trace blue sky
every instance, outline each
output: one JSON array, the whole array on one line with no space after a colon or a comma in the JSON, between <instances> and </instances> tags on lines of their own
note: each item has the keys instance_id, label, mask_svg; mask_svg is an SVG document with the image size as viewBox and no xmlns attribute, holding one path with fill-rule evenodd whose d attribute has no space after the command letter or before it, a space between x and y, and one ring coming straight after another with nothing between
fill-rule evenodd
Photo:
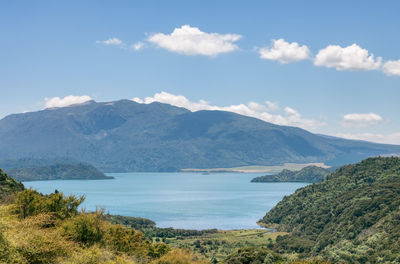
<instances>
[{"instance_id":1,"label":"blue sky","mask_svg":"<svg viewBox=\"0 0 400 264\"><path fill-rule=\"evenodd\" d=\"M287 1L0 1L0 87L1 91L0 118L8 114L42 109L47 106L60 106L89 98L100 101L136 98L138 102L160 101L186 107L192 110L207 109L218 109L238 112L279 124L300 126L314 132L382 142L400 144L400 33L399 1Z\"/></svg>"}]
</instances>

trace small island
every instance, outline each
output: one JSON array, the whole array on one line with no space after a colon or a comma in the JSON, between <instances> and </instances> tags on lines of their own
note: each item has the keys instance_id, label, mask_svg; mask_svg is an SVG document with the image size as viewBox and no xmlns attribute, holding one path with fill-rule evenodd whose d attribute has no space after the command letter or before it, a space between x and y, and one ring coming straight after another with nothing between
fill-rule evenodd
<instances>
[{"instance_id":1,"label":"small island","mask_svg":"<svg viewBox=\"0 0 400 264\"><path fill-rule=\"evenodd\" d=\"M5 170L8 175L16 180L21 181L27 181L50 180L84 180L113 179L113 177L105 175L105 174L93 166L89 164L82 163L70 164L56 163L58 164L34 167L14 168L7 169Z\"/></svg>"},{"instance_id":2,"label":"small island","mask_svg":"<svg viewBox=\"0 0 400 264\"><path fill-rule=\"evenodd\" d=\"M282 170L280 173L271 175L260 176L252 179L251 182L302 182L313 183L320 182L328 175L333 171L333 170L315 166L308 166L298 171L294 171L286 169Z\"/></svg>"}]
</instances>

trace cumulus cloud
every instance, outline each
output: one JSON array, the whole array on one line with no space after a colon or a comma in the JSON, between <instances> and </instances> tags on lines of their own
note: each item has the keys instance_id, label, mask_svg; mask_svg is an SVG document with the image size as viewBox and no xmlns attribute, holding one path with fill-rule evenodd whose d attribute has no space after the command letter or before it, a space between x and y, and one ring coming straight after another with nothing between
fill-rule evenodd
<instances>
[{"instance_id":1,"label":"cumulus cloud","mask_svg":"<svg viewBox=\"0 0 400 264\"><path fill-rule=\"evenodd\" d=\"M272 40L272 47L265 47L258 50L259 54L260 54L260 58L265 59L278 61L283 64L294 62L306 59L310 57L310 52L309 48L305 45L300 46L298 43L294 42L289 43L283 39Z\"/></svg>"},{"instance_id":2,"label":"cumulus cloud","mask_svg":"<svg viewBox=\"0 0 400 264\"><path fill-rule=\"evenodd\" d=\"M241 35L235 34L228 34L210 33L202 32L199 28L188 25L184 25L179 28L175 28L171 34L158 33L151 35L147 38L148 41L160 47L172 52L187 55L198 55L215 56L221 53L225 53L234 51L238 49L238 46L233 43L237 42L241 37Z\"/></svg>"},{"instance_id":3,"label":"cumulus cloud","mask_svg":"<svg viewBox=\"0 0 400 264\"><path fill-rule=\"evenodd\" d=\"M377 124L383 121L383 119L380 115L373 113L351 113L343 116L343 120L342 124L345 126L362 127L364 127Z\"/></svg>"},{"instance_id":4,"label":"cumulus cloud","mask_svg":"<svg viewBox=\"0 0 400 264\"><path fill-rule=\"evenodd\" d=\"M348 133L339 133L335 134L335 136L343 138L351 139L356 140L361 140L379 143L390 144L396 144L400 145L400 131L395 133L382 134L376 133L354 133L356 134Z\"/></svg>"},{"instance_id":5,"label":"cumulus cloud","mask_svg":"<svg viewBox=\"0 0 400 264\"><path fill-rule=\"evenodd\" d=\"M69 95L62 98L58 97L49 98L45 98L45 108L49 108L64 107L76 104L80 104L91 100L93 99L89 96L88 95L78 96Z\"/></svg>"},{"instance_id":6,"label":"cumulus cloud","mask_svg":"<svg viewBox=\"0 0 400 264\"><path fill-rule=\"evenodd\" d=\"M369 54L368 50L362 48L355 44L351 45L352 46L343 47L336 45L330 45L325 48L320 50L317 54L314 60L314 64L317 66L321 66L331 68L335 68L338 70L351 70L355 71L370 70L375 70L381 67L382 58L378 57L375 59L373 54Z\"/></svg>"},{"instance_id":7,"label":"cumulus cloud","mask_svg":"<svg viewBox=\"0 0 400 264\"><path fill-rule=\"evenodd\" d=\"M131 46L133 50L137 51L143 49L145 45L144 43L139 41L140 42L137 42Z\"/></svg>"},{"instance_id":8,"label":"cumulus cloud","mask_svg":"<svg viewBox=\"0 0 400 264\"><path fill-rule=\"evenodd\" d=\"M275 111L279 110L279 106L278 103L269 101L267 101L265 102L267 106L267 110L272 112Z\"/></svg>"},{"instance_id":9,"label":"cumulus cloud","mask_svg":"<svg viewBox=\"0 0 400 264\"><path fill-rule=\"evenodd\" d=\"M400 76L400 60L395 61L391 60L392 61L388 61L385 63L384 64L382 69L385 74L391 76Z\"/></svg>"},{"instance_id":10,"label":"cumulus cloud","mask_svg":"<svg viewBox=\"0 0 400 264\"><path fill-rule=\"evenodd\" d=\"M123 41L117 38L113 37L114 38L110 38L106 40L100 41L101 40L97 41L96 42L96 43L101 44L108 46L120 46L124 45Z\"/></svg>"},{"instance_id":11,"label":"cumulus cloud","mask_svg":"<svg viewBox=\"0 0 400 264\"><path fill-rule=\"evenodd\" d=\"M132 99L135 102L148 104L154 102L159 102L185 108L191 111L208 110L216 110L233 112L239 114L256 118L279 125L298 126L307 129L312 129L324 125L324 123L317 120L303 118L299 112L289 107L285 107L283 114L274 114L270 113L272 104L274 111L280 109L277 103L270 102L265 104L261 104L256 102L250 102L247 104L242 104L226 106L217 106L209 104L207 101L203 100L196 102L191 101L182 95L176 95L165 92L160 93L156 93L153 97L147 97L143 99L136 97Z\"/></svg>"}]
</instances>

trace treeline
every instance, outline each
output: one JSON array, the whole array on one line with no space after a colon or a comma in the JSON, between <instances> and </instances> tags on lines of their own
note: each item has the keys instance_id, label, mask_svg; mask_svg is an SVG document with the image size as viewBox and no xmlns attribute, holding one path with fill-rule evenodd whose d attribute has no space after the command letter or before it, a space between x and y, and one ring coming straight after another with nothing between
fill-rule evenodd
<instances>
[{"instance_id":1,"label":"treeline","mask_svg":"<svg viewBox=\"0 0 400 264\"><path fill-rule=\"evenodd\" d=\"M204 235L218 232L218 229L195 230L183 229L175 229L171 227L165 228L156 227L156 223L148 219L139 217L132 217L126 216L105 214L104 219L112 223L125 225L141 231L150 239L163 238L189 237L194 236L202 236Z\"/></svg>"}]
</instances>

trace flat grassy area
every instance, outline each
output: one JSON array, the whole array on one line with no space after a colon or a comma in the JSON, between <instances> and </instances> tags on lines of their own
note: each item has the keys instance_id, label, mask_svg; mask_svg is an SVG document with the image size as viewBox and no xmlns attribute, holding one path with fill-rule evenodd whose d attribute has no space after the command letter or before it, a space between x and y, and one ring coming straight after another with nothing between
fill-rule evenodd
<instances>
[{"instance_id":1,"label":"flat grassy area","mask_svg":"<svg viewBox=\"0 0 400 264\"><path fill-rule=\"evenodd\" d=\"M295 170L295 171L300 170L305 167L313 165L324 168L329 168L329 166L328 166L323 163L284 163L283 165L271 166L247 166L228 168L220 168L200 169L190 168L180 170L183 172L245 172L249 173L253 172L264 173L276 173L280 172L284 169Z\"/></svg>"},{"instance_id":2,"label":"flat grassy area","mask_svg":"<svg viewBox=\"0 0 400 264\"><path fill-rule=\"evenodd\" d=\"M210 259L214 258L220 261L233 252L240 248L250 246L267 247L273 243L278 235L282 235L287 234L282 232L271 232L270 230L262 229L245 229L241 230L219 231L216 233L195 237L185 237L169 238L165 239L165 242L174 247L185 248L201 254Z\"/></svg>"}]
</instances>

